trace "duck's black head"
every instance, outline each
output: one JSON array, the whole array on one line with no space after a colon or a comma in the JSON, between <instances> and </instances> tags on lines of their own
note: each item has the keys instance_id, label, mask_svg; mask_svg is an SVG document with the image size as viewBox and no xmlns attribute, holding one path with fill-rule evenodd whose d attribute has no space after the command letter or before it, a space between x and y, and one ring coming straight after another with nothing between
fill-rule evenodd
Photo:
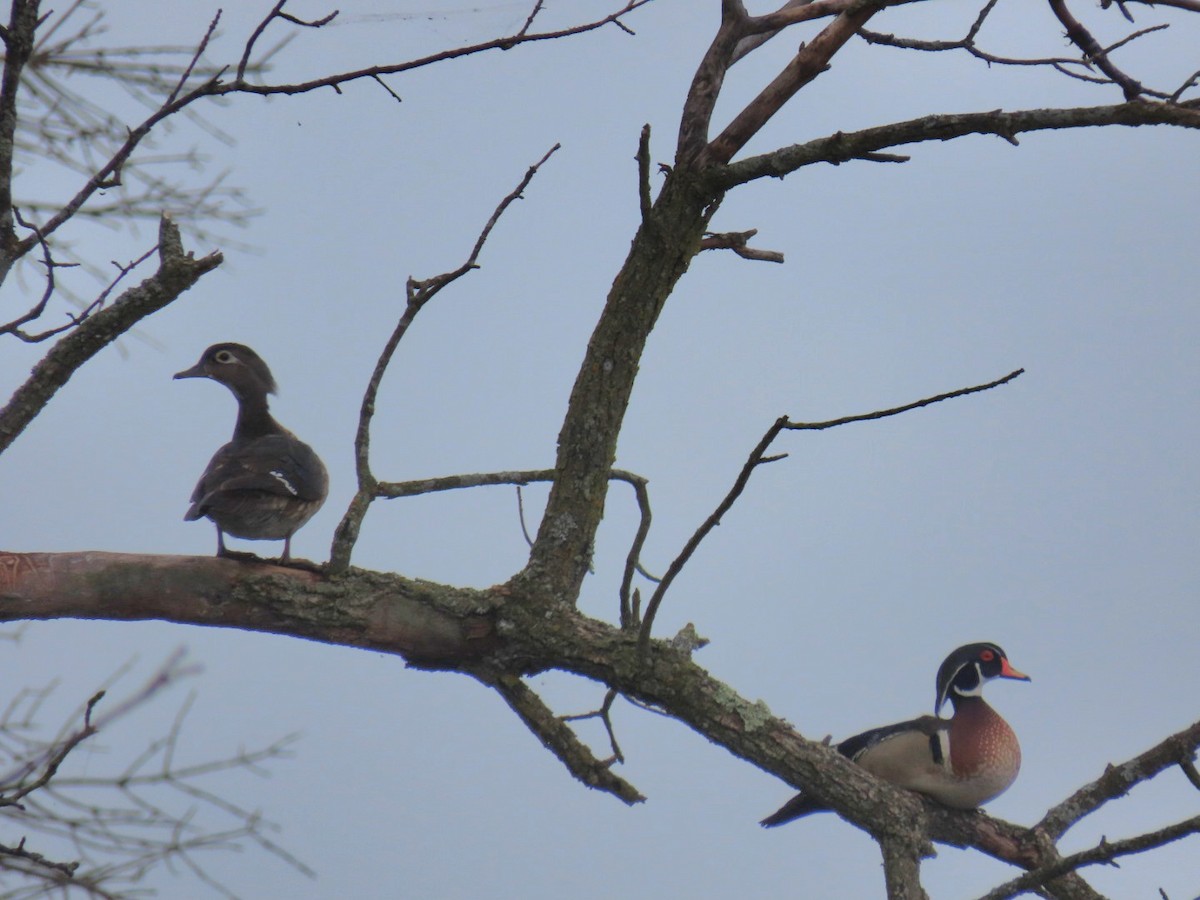
<instances>
[{"instance_id":1,"label":"duck's black head","mask_svg":"<svg viewBox=\"0 0 1200 900\"><path fill-rule=\"evenodd\" d=\"M938 712L948 699L954 702L961 698L981 696L983 685L994 678L1005 678L1030 681L1029 677L1011 666L1005 653L998 645L988 642L980 642L962 646L953 651L942 664L937 675L937 695L934 712Z\"/></svg>"}]
</instances>

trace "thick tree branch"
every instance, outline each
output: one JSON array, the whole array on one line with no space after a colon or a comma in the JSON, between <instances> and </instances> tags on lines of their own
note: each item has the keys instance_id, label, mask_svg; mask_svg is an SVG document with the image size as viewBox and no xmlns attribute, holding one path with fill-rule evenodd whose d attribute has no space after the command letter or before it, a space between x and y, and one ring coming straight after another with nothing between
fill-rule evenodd
<instances>
[{"instance_id":1,"label":"thick tree branch","mask_svg":"<svg viewBox=\"0 0 1200 900\"><path fill-rule=\"evenodd\" d=\"M734 60L734 55L739 44L748 34L749 16L740 0L722 3L722 20L717 32L694 74L683 108L676 150L675 166L693 165L708 144L712 116L723 85L726 72Z\"/></svg>"},{"instance_id":2,"label":"thick tree branch","mask_svg":"<svg viewBox=\"0 0 1200 900\"><path fill-rule=\"evenodd\" d=\"M495 634L489 616L492 600L480 592L354 570L333 581L297 568L204 557L148 556L94 552L52 554L0 552L0 621L69 618L133 621L153 619L266 632L402 654L414 665L436 666L442 660L475 660L495 644Z\"/></svg>"},{"instance_id":3,"label":"thick tree branch","mask_svg":"<svg viewBox=\"0 0 1200 900\"><path fill-rule=\"evenodd\" d=\"M527 568L515 578L521 591L551 601L574 603L590 564L595 534L603 514L608 478L615 459L616 445L647 339L667 299L690 264L721 195L699 191L689 172L676 168L668 176L650 212L642 220L625 261L610 290L574 384L558 440L556 474Z\"/></svg>"},{"instance_id":4,"label":"thick tree branch","mask_svg":"<svg viewBox=\"0 0 1200 900\"><path fill-rule=\"evenodd\" d=\"M29 379L15 391L8 403L0 412L0 452L6 449L80 367L111 342L126 332L142 319L173 302L207 273L222 263L223 257L218 251L198 259L184 252L178 227L165 215L160 222L158 247L160 262L157 272L139 284L124 291L111 305L92 314L68 334L59 340L35 367Z\"/></svg>"},{"instance_id":5,"label":"thick tree branch","mask_svg":"<svg viewBox=\"0 0 1200 900\"><path fill-rule=\"evenodd\" d=\"M518 678L553 668L590 678L639 703L662 710L728 751L816 796L881 841L894 883L914 885L920 859L932 852L928 839L957 846L972 847L1022 868L1036 870L1052 897L1094 900L1098 895L1070 870L1044 829L1025 829L979 813L950 810L874 778L823 743L806 740L762 704L745 700L669 643L653 641L643 654L636 635L559 606L550 616L536 599L504 586L487 591L460 589L355 569L335 580L285 567L209 558L135 556L103 553L33 554L0 553L0 620L70 617L122 620L152 619L259 630L399 654L413 665L462 671L496 688L527 724L585 782L632 801L638 793L612 774ZM1165 755L1178 762L1200 736L1200 722L1120 768L1145 781L1163 769ZM1197 830L1200 820L1190 821L1085 853L1132 853ZM1099 860L1100 856L1075 855L1077 865Z\"/></svg>"},{"instance_id":6,"label":"thick tree branch","mask_svg":"<svg viewBox=\"0 0 1200 900\"><path fill-rule=\"evenodd\" d=\"M896 837L888 837L880 841L880 845L883 861L886 892L888 900L927 900L928 896L921 885L920 876L920 867L921 855L918 847L914 846L912 841L906 841Z\"/></svg>"},{"instance_id":7,"label":"thick tree branch","mask_svg":"<svg viewBox=\"0 0 1200 900\"><path fill-rule=\"evenodd\" d=\"M1035 131L1116 125L1132 127L1165 124L1194 129L1200 128L1200 111L1171 104L1140 100L1109 106L1062 109L1041 109L1006 112L1000 110L978 113L934 115L853 132L843 132L741 160L724 167L711 169L709 175L716 187L726 189L764 177L783 177L805 166L823 162L836 164L862 158L867 154L894 147L928 141L945 141L973 134L993 134L1015 144L1017 134Z\"/></svg>"}]
</instances>

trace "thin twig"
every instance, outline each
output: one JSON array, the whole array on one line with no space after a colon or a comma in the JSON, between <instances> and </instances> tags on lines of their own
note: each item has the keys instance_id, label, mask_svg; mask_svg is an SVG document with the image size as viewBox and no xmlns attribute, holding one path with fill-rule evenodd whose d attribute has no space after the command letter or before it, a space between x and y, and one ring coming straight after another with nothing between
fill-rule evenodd
<instances>
[{"instance_id":1,"label":"thin twig","mask_svg":"<svg viewBox=\"0 0 1200 900\"><path fill-rule=\"evenodd\" d=\"M164 102L164 106L174 102L187 82L209 43L217 27L223 12L219 8L210 22L205 34L197 46L191 58L174 87Z\"/></svg>"},{"instance_id":2,"label":"thin twig","mask_svg":"<svg viewBox=\"0 0 1200 900\"><path fill-rule=\"evenodd\" d=\"M522 37L529 33L536 18L544 7L544 0L536 0L529 14L521 28L516 35Z\"/></svg>"},{"instance_id":3,"label":"thin twig","mask_svg":"<svg viewBox=\"0 0 1200 900\"><path fill-rule=\"evenodd\" d=\"M1000 379L981 385L961 389L920 400L898 407L845 417L825 422L811 423L796 423L783 416L776 420L764 434L747 459L733 485L714 511L693 534L668 568L648 603L639 638L639 646L643 654L648 644L654 619L664 596L673 581L694 553L703 539L716 527L744 490L754 470L760 465L780 460L787 455L766 456L766 451L782 430L821 430L855 422L881 419L950 399L990 389L1004 384L1018 377L1025 370L1019 369Z\"/></svg>"},{"instance_id":4,"label":"thin twig","mask_svg":"<svg viewBox=\"0 0 1200 900\"><path fill-rule=\"evenodd\" d=\"M670 564L655 589L647 605L639 636L639 650L644 653L648 645L653 623L664 596L676 577L694 553L703 539L719 524L722 517L732 506L744 489L754 469L761 464L778 460L783 457L764 457L766 450L787 421L786 417L780 417L763 436L753 450L731 488L715 510L693 534L680 552Z\"/></svg>"},{"instance_id":5,"label":"thin twig","mask_svg":"<svg viewBox=\"0 0 1200 900\"><path fill-rule=\"evenodd\" d=\"M516 491L519 522L521 530L528 547L532 548L533 544L533 540L526 523L524 508L522 488L522 484L516 484Z\"/></svg>"},{"instance_id":6,"label":"thin twig","mask_svg":"<svg viewBox=\"0 0 1200 900\"><path fill-rule=\"evenodd\" d=\"M611 708L619 693L615 688L609 688L601 705L598 709L585 713L563 715L558 718L565 722L583 721L598 718L602 721L609 738L612 755L610 760L602 761L606 764L616 763L624 763L625 759L616 737L611 715Z\"/></svg>"},{"instance_id":7,"label":"thin twig","mask_svg":"<svg viewBox=\"0 0 1200 900\"><path fill-rule=\"evenodd\" d=\"M822 430L854 422L869 421L893 416L944 401L992 389L1010 382L1024 373L1024 369L1020 368L1003 377L988 383L956 390L889 409L839 418L822 422L802 423L787 421L783 427L787 430Z\"/></svg>"},{"instance_id":8,"label":"thin twig","mask_svg":"<svg viewBox=\"0 0 1200 900\"><path fill-rule=\"evenodd\" d=\"M660 581L647 573L641 563L641 554L651 526L652 516L647 482L645 478L635 476L631 478L623 478L633 487L640 514L638 527L627 554L619 590L619 604L620 624L623 629L633 629L639 626L639 611L635 605L632 590L632 582L635 572L639 572L648 579L656 582ZM617 470L613 470L612 476L617 478Z\"/></svg>"}]
</instances>

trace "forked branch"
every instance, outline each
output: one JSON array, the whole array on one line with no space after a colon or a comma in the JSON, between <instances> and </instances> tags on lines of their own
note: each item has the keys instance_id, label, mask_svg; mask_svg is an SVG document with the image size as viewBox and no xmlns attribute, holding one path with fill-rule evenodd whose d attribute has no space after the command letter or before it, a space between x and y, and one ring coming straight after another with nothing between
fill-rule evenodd
<instances>
[{"instance_id":1,"label":"forked branch","mask_svg":"<svg viewBox=\"0 0 1200 900\"><path fill-rule=\"evenodd\" d=\"M575 778L587 786L612 794L630 805L643 802L646 798L631 785L612 771L612 761L599 760L586 744L581 741L565 719L554 714L544 701L517 676L504 674L496 675L481 671L474 676L482 682L495 689L526 726L566 767Z\"/></svg>"},{"instance_id":2,"label":"forked branch","mask_svg":"<svg viewBox=\"0 0 1200 900\"><path fill-rule=\"evenodd\" d=\"M406 288L407 300L405 310L381 352L363 395L354 445L357 482L357 490L335 532L328 571L334 574L346 571L364 519L372 501L379 496L379 484L370 468L370 426L376 410L376 400L379 387L396 350L411 324L421 309L444 288L479 266L478 259L489 236L503 214L513 202L522 198L523 192L544 163L558 150L560 145L556 144L537 162L530 166L516 188L501 200L483 227L465 261L454 270L420 281L409 277Z\"/></svg>"}]
</instances>

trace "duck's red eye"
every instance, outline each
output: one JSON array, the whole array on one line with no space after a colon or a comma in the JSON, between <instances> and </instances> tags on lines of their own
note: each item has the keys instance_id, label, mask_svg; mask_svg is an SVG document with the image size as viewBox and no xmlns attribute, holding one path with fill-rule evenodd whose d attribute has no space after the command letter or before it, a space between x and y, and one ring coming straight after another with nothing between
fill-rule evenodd
<instances>
[{"instance_id":1,"label":"duck's red eye","mask_svg":"<svg viewBox=\"0 0 1200 900\"><path fill-rule=\"evenodd\" d=\"M995 658L995 654L990 650L983 650L980 655L980 659L985 662L990 662Z\"/></svg>"}]
</instances>

